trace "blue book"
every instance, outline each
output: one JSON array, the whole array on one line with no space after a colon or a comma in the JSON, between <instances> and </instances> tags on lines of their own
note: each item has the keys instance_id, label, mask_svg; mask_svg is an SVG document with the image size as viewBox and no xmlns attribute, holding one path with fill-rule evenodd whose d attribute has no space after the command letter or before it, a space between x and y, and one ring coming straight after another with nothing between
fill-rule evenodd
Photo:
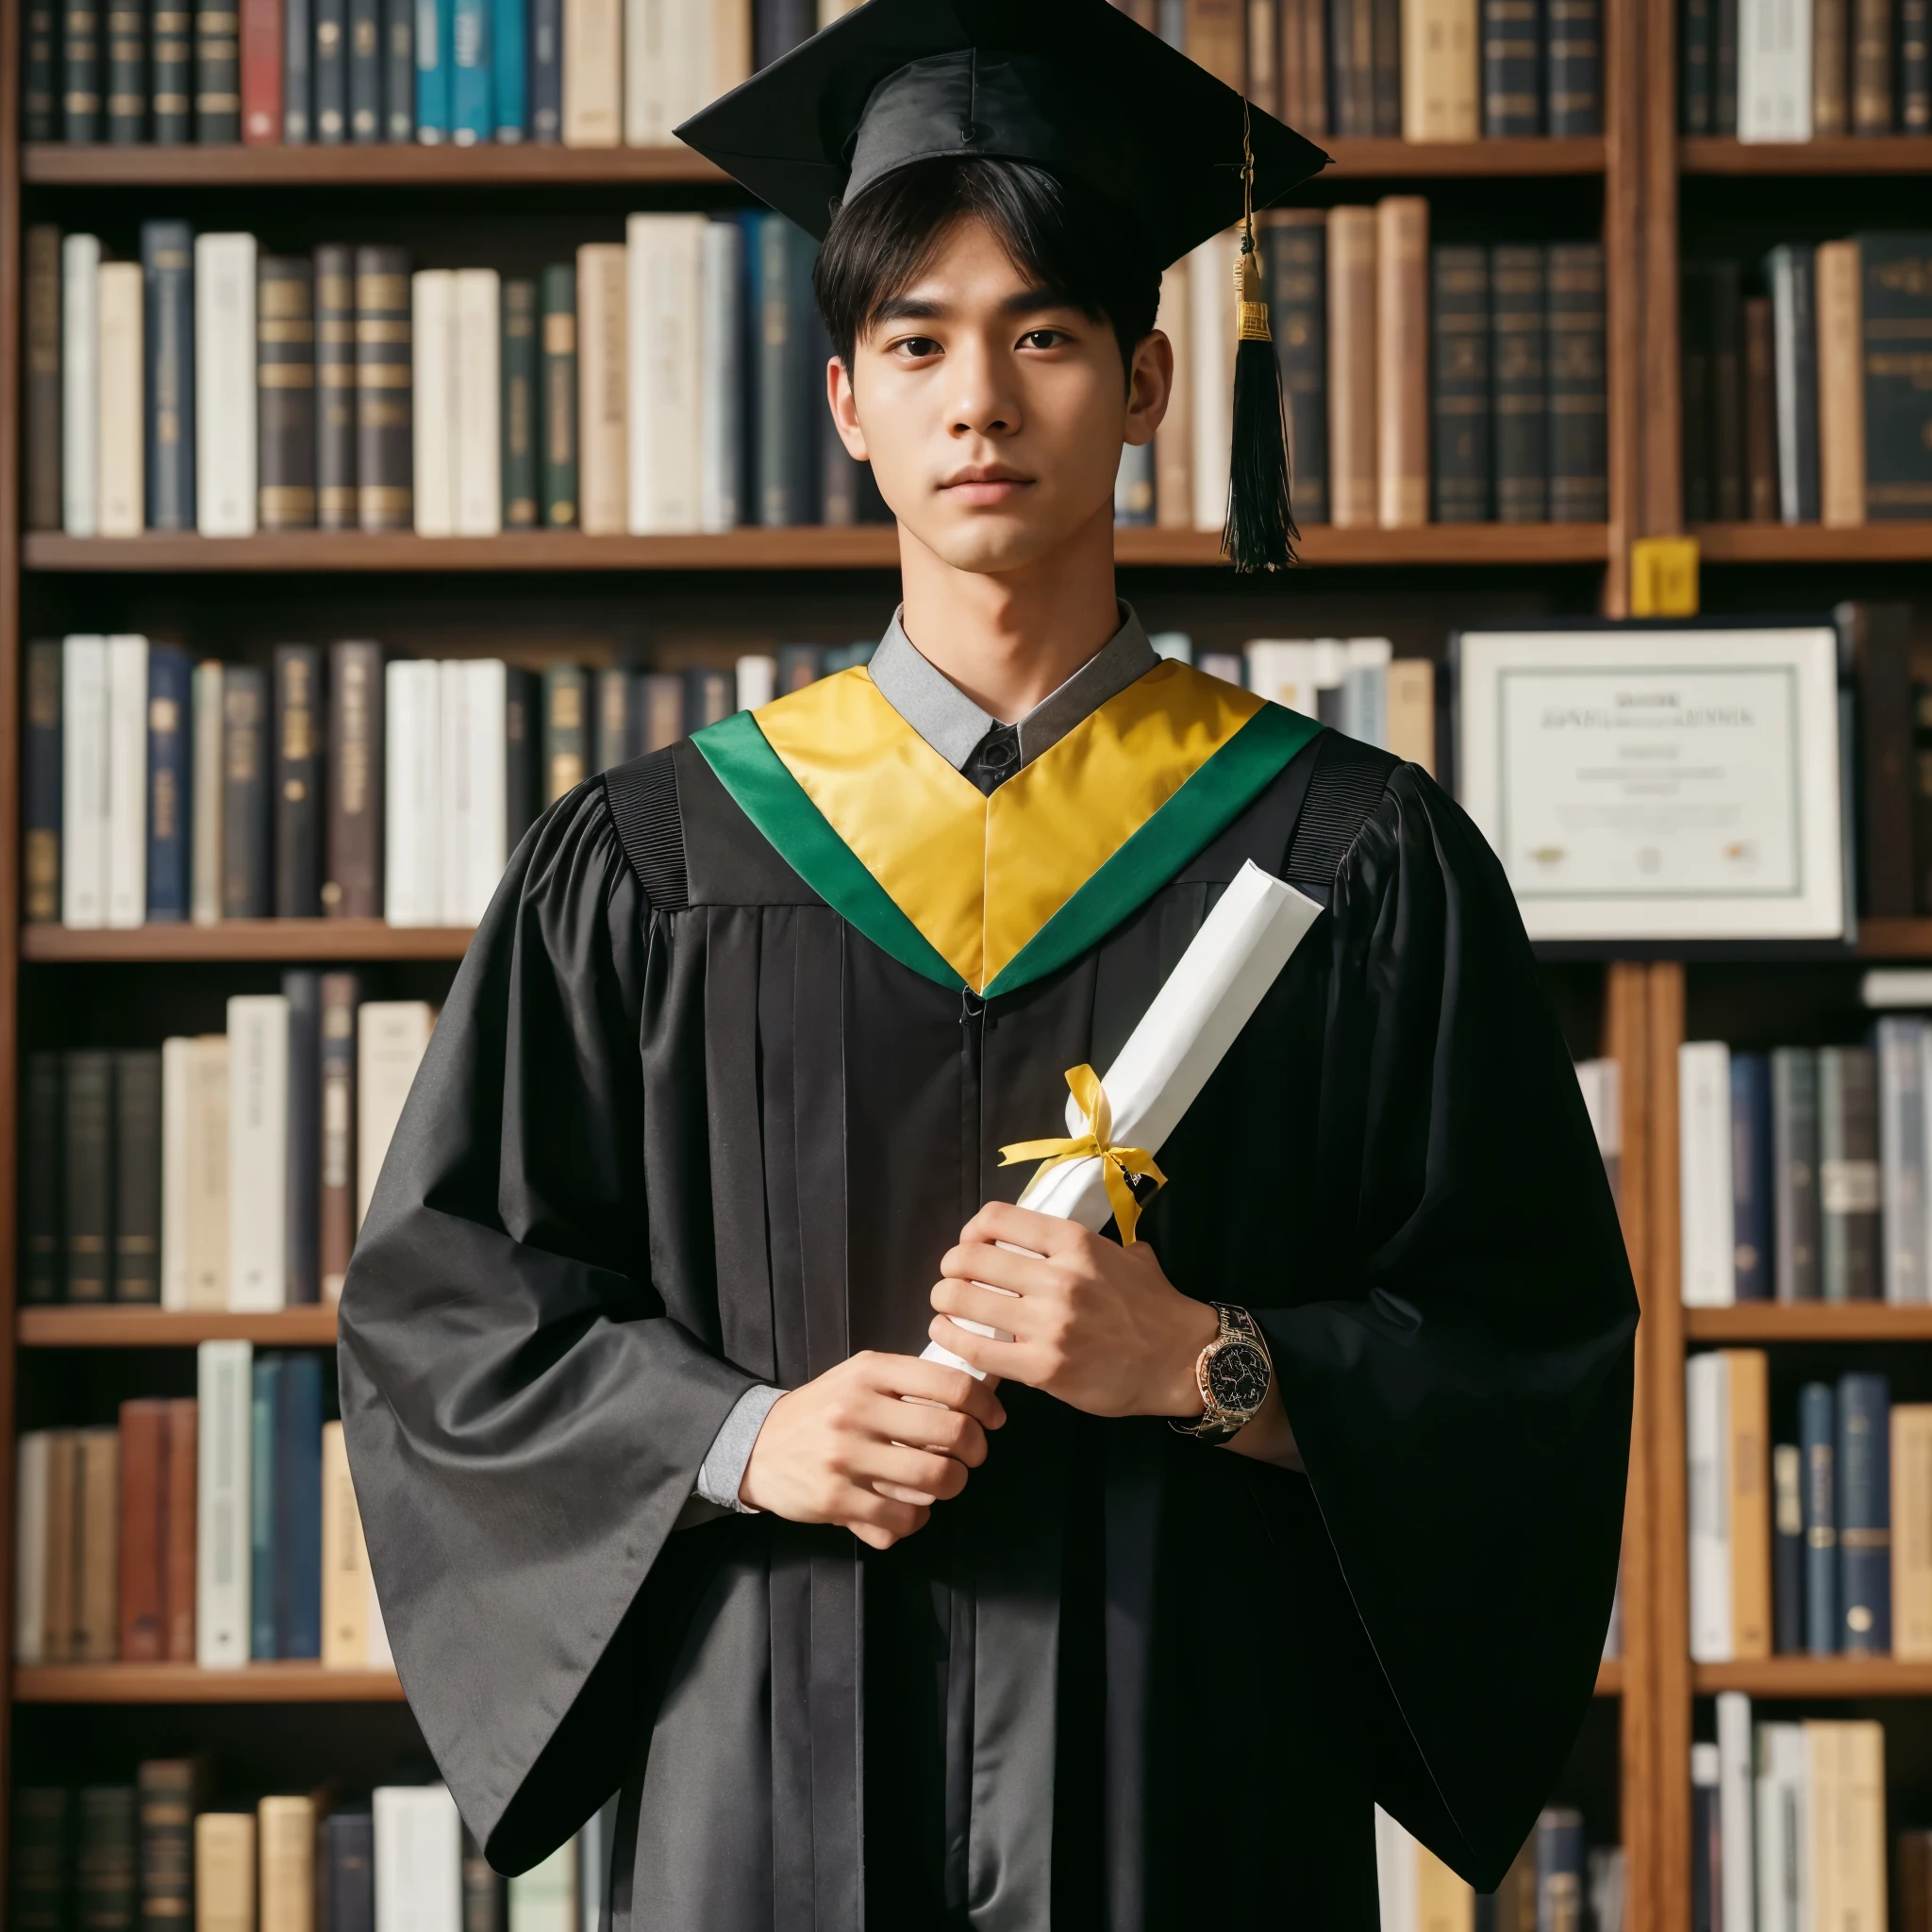
<instances>
[{"instance_id":1,"label":"blue book","mask_svg":"<svg viewBox=\"0 0 1932 1932\"><path fill-rule=\"evenodd\" d=\"M1839 1591L1842 1652L1860 1655L1887 1654L1890 1651L1890 1425L1889 1382L1882 1374L1854 1374L1840 1377L1837 1392L1837 1459Z\"/></svg>"},{"instance_id":2,"label":"blue book","mask_svg":"<svg viewBox=\"0 0 1932 1932\"><path fill-rule=\"evenodd\" d=\"M383 46L382 64L383 140L391 142L409 142L415 134L414 0L383 0Z\"/></svg>"},{"instance_id":3,"label":"blue book","mask_svg":"<svg viewBox=\"0 0 1932 1932\"><path fill-rule=\"evenodd\" d=\"M448 140L451 126L448 55L451 0L417 0L415 22L416 102L416 138L421 143L437 144Z\"/></svg>"},{"instance_id":4,"label":"blue book","mask_svg":"<svg viewBox=\"0 0 1932 1932\"><path fill-rule=\"evenodd\" d=\"M282 140L285 145L306 145L311 139L311 83L310 79L312 31L309 0L283 0L284 93Z\"/></svg>"},{"instance_id":5,"label":"blue book","mask_svg":"<svg viewBox=\"0 0 1932 1932\"><path fill-rule=\"evenodd\" d=\"M491 0L452 0L450 47L451 82L450 114L451 139L458 145L490 141L494 127L491 36Z\"/></svg>"},{"instance_id":6,"label":"blue book","mask_svg":"<svg viewBox=\"0 0 1932 1932\"><path fill-rule=\"evenodd\" d=\"M1735 1294L1739 1302L1773 1299L1773 1200L1771 1090L1769 1058L1760 1053L1733 1054L1730 1059Z\"/></svg>"},{"instance_id":7,"label":"blue book","mask_svg":"<svg viewBox=\"0 0 1932 1932\"><path fill-rule=\"evenodd\" d=\"M277 1394L275 1468L277 1522L280 1532L272 1584L272 1612L278 1656L287 1658L318 1658L321 1651L322 1479L321 1475L322 1362L317 1355L306 1353L285 1357Z\"/></svg>"},{"instance_id":8,"label":"blue book","mask_svg":"<svg viewBox=\"0 0 1932 1932\"><path fill-rule=\"evenodd\" d=\"M757 522L767 526L795 526L818 522L814 486L817 422L824 413L822 372L812 368L814 302L810 280L817 244L786 217L774 213L757 217L757 245L748 250L747 264L758 367L755 375Z\"/></svg>"},{"instance_id":9,"label":"blue book","mask_svg":"<svg viewBox=\"0 0 1932 1932\"><path fill-rule=\"evenodd\" d=\"M149 922L180 922L190 916L191 846L188 819L192 791L191 778L192 667L187 651L175 645L151 644L148 655L148 788L146 878L146 916Z\"/></svg>"},{"instance_id":10,"label":"blue book","mask_svg":"<svg viewBox=\"0 0 1932 1932\"><path fill-rule=\"evenodd\" d=\"M489 42L494 113L494 138L501 143L522 142L527 131L527 58L528 26L525 0L491 0Z\"/></svg>"},{"instance_id":11,"label":"blue book","mask_svg":"<svg viewBox=\"0 0 1932 1932\"><path fill-rule=\"evenodd\" d=\"M1834 1395L1828 1384L1809 1383L1801 1388L1799 1403L1805 1588L1804 1625L1807 1649L1815 1656L1836 1655L1839 1645L1838 1593L1837 1500L1834 1470L1836 1432Z\"/></svg>"},{"instance_id":12,"label":"blue book","mask_svg":"<svg viewBox=\"0 0 1932 1932\"><path fill-rule=\"evenodd\" d=\"M349 13L347 0L311 0L315 32L315 45L311 72L313 138L319 144L342 144L349 137Z\"/></svg>"},{"instance_id":13,"label":"blue book","mask_svg":"<svg viewBox=\"0 0 1932 1932\"><path fill-rule=\"evenodd\" d=\"M193 230L189 223L169 220L144 222L140 229L144 295L145 422L145 476L148 528L156 530L192 531L196 526L195 493L193 313Z\"/></svg>"},{"instance_id":14,"label":"blue book","mask_svg":"<svg viewBox=\"0 0 1932 1932\"><path fill-rule=\"evenodd\" d=\"M250 1653L252 1659L273 1661L277 1657L275 1599L277 1507L275 1457L278 1388L285 1357L258 1355L253 1361L250 1474L251 1500Z\"/></svg>"},{"instance_id":15,"label":"blue book","mask_svg":"<svg viewBox=\"0 0 1932 1932\"><path fill-rule=\"evenodd\" d=\"M529 0L530 26L528 42L530 108L529 123L532 141L544 145L560 142L562 74L561 58L562 28L561 0Z\"/></svg>"}]
</instances>

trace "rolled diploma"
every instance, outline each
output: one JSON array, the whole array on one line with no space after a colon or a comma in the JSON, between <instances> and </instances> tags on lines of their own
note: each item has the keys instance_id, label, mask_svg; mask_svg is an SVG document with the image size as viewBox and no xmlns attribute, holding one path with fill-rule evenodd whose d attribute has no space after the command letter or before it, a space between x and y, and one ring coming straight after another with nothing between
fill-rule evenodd
<instances>
[{"instance_id":1,"label":"rolled diploma","mask_svg":"<svg viewBox=\"0 0 1932 1932\"><path fill-rule=\"evenodd\" d=\"M1113 1141L1157 1154L1210 1077L1322 910L1318 903L1248 861L1223 894L1102 1080L1111 1108ZM1097 1233L1111 1216L1100 1158L1091 1158L1037 1171L1019 1198L1020 1207L1074 1221ZM922 1356L983 1376L936 1341ZM1068 1133L1078 1136L1087 1126L1077 1104L1070 1094L1066 1110ZM1005 1341L1011 1337L980 1324L950 1317L971 1331Z\"/></svg>"}]
</instances>

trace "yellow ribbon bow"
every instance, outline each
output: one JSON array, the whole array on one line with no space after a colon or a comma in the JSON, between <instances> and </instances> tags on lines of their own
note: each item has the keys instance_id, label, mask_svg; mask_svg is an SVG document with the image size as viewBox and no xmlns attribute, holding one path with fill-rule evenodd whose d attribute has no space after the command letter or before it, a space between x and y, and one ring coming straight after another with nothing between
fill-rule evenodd
<instances>
[{"instance_id":1,"label":"yellow ribbon bow","mask_svg":"<svg viewBox=\"0 0 1932 1932\"><path fill-rule=\"evenodd\" d=\"M1134 1244L1140 1208L1127 1175L1151 1177L1158 1189L1167 1180L1147 1150L1113 1144L1111 1138L1111 1107L1101 1082L1090 1065L1083 1064L1066 1072L1066 1081L1086 1122L1088 1132L1076 1138L1037 1140L1002 1147L1002 1166L1036 1158L1042 1160L1040 1174L1070 1161L1097 1158L1103 1162L1103 1179L1124 1245Z\"/></svg>"}]
</instances>

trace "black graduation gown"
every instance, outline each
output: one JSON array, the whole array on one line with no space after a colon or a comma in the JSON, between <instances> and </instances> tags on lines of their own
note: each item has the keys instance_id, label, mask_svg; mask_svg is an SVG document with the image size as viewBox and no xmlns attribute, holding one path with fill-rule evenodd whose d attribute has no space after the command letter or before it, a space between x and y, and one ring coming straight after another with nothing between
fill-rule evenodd
<instances>
[{"instance_id":1,"label":"black graduation gown","mask_svg":"<svg viewBox=\"0 0 1932 1932\"><path fill-rule=\"evenodd\" d=\"M1159 1158L1170 1179L1141 1225L1179 1289L1254 1307L1269 1339L1307 1477L1192 1443L1157 1419L1096 1420L1009 1384L1009 1420L961 1496L882 1560L841 1531L738 1516L675 1530L712 1437L745 1388L803 1383L861 1346L919 1352L940 1257L984 1198L1014 1198L1028 1171L997 1166L1000 1144L1058 1130L1069 1066L1106 1065L1244 858L1281 874L1312 758L1348 749L1327 733L1108 938L1055 974L984 1005L908 971L818 898L752 825L691 744L666 754L630 842L647 851L641 884L594 779L552 808L523 844L459 972L386 1162L341 1303L341 1407L373 1566L404 1687L466 1819L500 1870L527 1868L623 1786L612 1891L619 1932L964 1925L1149 1932L1198 1919L1362 1932L1377 1926L1372 1799L1483 1890L1496 1884L1549 1792L1591 1697L1617 1572L1637 1308L1610 1195L1568 1057L1499 865L1462 813L1415 767L1374 766L1372 809L1333 878L1332 902Z\"/></svg>"}]
</instances>

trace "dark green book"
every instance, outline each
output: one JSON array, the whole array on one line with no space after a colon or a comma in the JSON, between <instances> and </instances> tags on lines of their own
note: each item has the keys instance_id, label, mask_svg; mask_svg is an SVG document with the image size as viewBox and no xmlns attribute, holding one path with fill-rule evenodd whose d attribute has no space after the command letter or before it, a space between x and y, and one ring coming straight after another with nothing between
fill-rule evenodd
<instances>
[{"instance_id":1,"label":"dark green book","mask_svg":"<svg viewBox=\"0 0 1932 1932\"><path fill-rule=\"evenodd\" d=\"M106 1051L75 1050L64 1056L64 1130L61 1166L66 1299L74 1303L99 1304L108 1300L111 1287L112 1223L113 1056Z\"/></svg>"},{"instance_id":2,"label":"dark green book","mask_svg":"<svg viewBox=\"0 0 1932 1932\"><path fill-rule=\"evenodd\" d=\"M193 340L193 232L186 222L160 220L142 224L141 247L144 279L143 346L146 373L146 522L150 530L191 531L195 527L195 436Z\"/></svg>"},{"instance_id":3,"label":"dark green book","mask_svg":"<svg viewBox=\"0 0 1932 1932\"><path fill-rule=\"evenodd\" d=\"M194 110L195 141L201 144L240 143L241 132L239 0L200 0L193 12Z\"/></svg>"},{"instance_id":4,"label":"dark green book","mask_svg":"<svg viewBox=\"0 0 1932 1932\"><path fill-rule=\"evenodd\" d=\"M353 530L358 525L354 249L329 243L314 250L317 524L325 530Z\"/></svg>"},{"instance_id":5,"label":"dark green book","mask_svg":"<svg viewBox=\"0 0 1932 1932\"><path fill-rule=\"evenodd\" d=\"M1599 0L1546 0L1546 131L1553 137L1594 136L1601 133L1601 24Z\"/></svg>"},{"instance_id":6,"label":"dark green book","mask_svg":"<svg viewBox=\"0 0 1932 1932\"><path fill-rule=\"evenodd\" d=\"M100 37L100 13L95 0L65 0L62 8L62 133L67 144L94 144L101 136Z\"/></svg>"},{"instance_id":7,"label":"dark green book","mask_svg":"<svg viewBox=\"0 0 1932 1932\"><path fill-rule=\"evenodd\" d=\"M1276 213L1270 222L1263 246L1269 279L1272 327L1287 417L1294 514L1299 525L1329 523L1325 210Z\"/></svg>"},{"instance_id":8,"label":"dark green book","mask_svg":"<svg viewBox=\"0 0 1932 1932\"><path fill-rule=\"evenodd\" d=\"M541 752L542 761L542 805L552 804L580 784L588 774L588 717L589 681L584 670L563 665L547 670L543 675Z\"/></svg>"},{"instance_id":9,"label":"dark green book","mask_svg":"<svg viewBox=\"0 0 1932 1932\"><path fill-rule=\"evenodd\" d=\"M1544 249L1532 245L1495 245L1490 252L1495 516L1503 523L1543 522L1548 517L1545 343L1546 306Z\"/></svg>"},{"instance_id":10,"label":"dark green book","mask_svg":"<svg viewBox=\"0 0 1932 1932\"><path fill-rule=\"evenodd\" d=\"M160 1297L159 1266L161 1199L161 1057L157 1050L117 1052L114 1075L114 1257L113 1298L117 1303L158 1304Z\"/></svg>"},{"instance_id":11,"label":"dark green book","mask_svg":"<svg viewBox=\"0 0 1932 1932\"><path fill-rule=\"evenodd\" d=\"M201 1765L192 1758L143 1761L137 1771L141 1920L142 1932L186 1932L193 1917L192 1852L193 1819L201 1788Z\"/></svg>"},{"instance_id":12,"label":"dark green book","mask_svg":"<svg viewBox=\"0 0 1932 1932\"><path fill-rule=\"evenodd\" d=\"M69 1932L73 1920L70 1882L72 1860L70 1842L72 1809L71 1792L63 1787L22 1786L14 1789L12 1812L10 1909L8 1923L19 1932Z\"/></svg>"},{"instance_id":13,"label":"dark green book","mask_svg":"<svg viewBox=\"0 0 1932 1932\"><path fill-rule=\"evenodd\" d=\"M223 675L223 917L229 919L272 917L270 808L268 778L269 691L265 673L255 667L228 666Z\"/></svg>"},{"instance_id":14,"label":"dark green book","mask_svg":"<svg viewBox=\"0 0 1932 1932\"><path fill-rule=\"evenodd\" d=\"M185 0L156 0L149 13L152 141L158 145L184 144L192 139L192 13Z\"/></svg>"},{"instance_id":15,"label":"dark green book","mask_svg":"<svg viewBox=\"0 0 1932 1932\"><path fill-rule=\"evenodd\" d=\"M501 400L500 404L502 521L505 529L535 528L537 522L537 283L528 279L508 279L502 284Z\"/></svg>"},{"instance_id":16,"label":"dark green book","mask_svg":"<svg viewBox=\"0 0 1932 1932\"><path fill-rule=\"evenodd\" d=\"M1867 518L1872 521L1932 519L1932 231L1868 233L1858 238L1861 266Z\"/></svg>"},{"instance_id":17,"label":"dark green book","mask_svg":"<svg viewBox=\"0 0 1932 1932\"><path fill-rule=\"evenodd\" d=\"M1439 524L1491 521L1491 385L1490 375L1491 326L1488 251L1479 246L1439 246L1432 251L1431 273L1433 517Z\"/></svg>"},{"instance_id":18,"label":"dark green book","mask_svg":"<svg viewBox=\"0 0 1932 1932\"><path fill-rule=\"evenodd\" d=\"M62 1300L61 1206L62 1202L63 1088L60 1054L45 1051L28 1054L24 1108L21 1220L23 1281L22 1299L29 1304L50 1304Z\"/></svg>"},{"instance_id":19,"label":"dark green book","mask_svg":"<svg viewBox=\"0 0 1932 1932\"><path fill-rule=\"evenodd\" d=\"M80 1790L75 1852L75 1890L80 1932L136 1932L140 1897L136 1790L131 1786L94 1786Z\"/></svg>"},{"instance_id":20,"label":"dark green book","mask_svg":"<svg viewBox=\"0 0 1932 1932\"><path fill-rule=\"evenodd\" d=\"M540 289L541 325L540 414L541 459L539 466L541 523L547 528L574 528L577 521L578 460L576 291L575 268L569 264L554 264L543 269Z\"/></svg>"},{"instance_id":21,"label":"dark green book","mask_svg":"<svg viewBox=\"0 0 1932 1932\"><path fill-rule=\"evenodd\" d=\"M1551 244L1547 254L1547 358L1550 515L1554 522L1598 523L1607 519L1605 260L1600 243Z\"/></svg>"},{"instance_id":22,"label":"dark green book","mask_svg":"<svg viewBox=\"0 0 1932 1932\"><path fill-rule=\"evenodd\" d=\"M58 92L60 63L58 49L58 9L53 0L28 0L23 15L25 25L22 138L30 142L51 142L58 137L60 124Z\"/></svg>"},{"instance_id":23,"label":"dark green book","mask_svg":"<svg viewBox=\"0 0 1932 1932\"><path fill-rule=\"evenodd\" d=\"M1480 76L1482 92L1482 128L1485 138L1536 136L1541 130L1542 103L1542 0L1482 0L1480 26Z\"/></svg>"},{"instance_id":24,"label":"dark green book","mask_svg":"<svg viewBox=\"0 0 1932 1932\"><path fill-rule=\"evenodd\" d=\"M107 53L106 124L108 142L119 145L138 144L145 139L147 113L147 26L145 0L109 0L105 15Z\"/></svg>"},{"instance_id":25,"label":"dark green book","mask_svg":"<svg viewBox=\"0 0 1932 1932\"><path fill-rule=\"evenodd\" d=\"M1780 1303L1819 1300L1818 1058L1812 1048L1788 1047L1774 1050L1771 1058L1774 1297Z\"/></svg>"}]
</instances>

